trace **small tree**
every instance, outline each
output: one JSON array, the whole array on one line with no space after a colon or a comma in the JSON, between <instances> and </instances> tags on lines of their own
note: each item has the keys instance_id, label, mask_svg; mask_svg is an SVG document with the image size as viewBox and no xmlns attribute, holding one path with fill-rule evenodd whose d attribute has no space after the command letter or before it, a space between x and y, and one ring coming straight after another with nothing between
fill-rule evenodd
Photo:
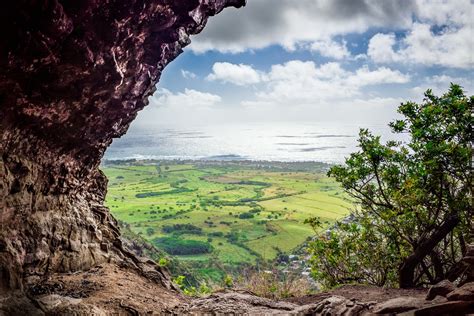
<instances>
[{"instance_id":1,"label":"small tree","mask_svg":"<svg viewBox=\"0 0 474 316\"><path fill-rule=\"evenodd\" d=\"M384 144L367 130L360 130L359 146L361 150L350 155L344 166L331 167L329 175L334 177L357 204L352 224L340 224L327 235L319 238L309 246L314 255L313 264L315 275L323 278L328 284L346 282L345 276L349 276L349 281L358 281L383 285L397 278L399 287L407 288L435 283L443 279L455 280L463 273L460 260L466 251L466 240L473 217L471 164L472 158L472 109L474 97L467 98L460 86L452 84L448 92L440 97L435 96L428 90L422 103L407 102L400 105L398 112L405 118L390 123L393 133L409 133L410 139L405 142L390 141ZM380 275L375 282L366 275Z\"/></svg>"},{"instance_id":2,"label":"small tree","mask_svg":"<svg viewBox=\"0 0 474 316\"><path fill-rule=\"evenodd\" d=\"M155 229L151 227L148 227L146 230L147 235L150 236L154 235L155 233Z\"/></svg>"}]
</instances>

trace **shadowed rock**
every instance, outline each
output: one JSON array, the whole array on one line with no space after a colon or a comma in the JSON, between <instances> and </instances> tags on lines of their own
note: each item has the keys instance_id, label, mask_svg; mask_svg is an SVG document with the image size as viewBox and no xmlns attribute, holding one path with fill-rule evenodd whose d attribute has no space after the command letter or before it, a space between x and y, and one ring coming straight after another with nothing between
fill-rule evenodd
<instances>
[{"instance_id":1,"label":"shadowed rock","mask_svg":"<svg viewBox=\"0 0 474 316\"><path fill-rule=\"evenodd\" d=\"M119 262L136 267L150 277L160 281L166 287L172 287L164 270L143 263L123 248L116 222L103 204L108 181L98 167L105 150L114 138L123 135L139 110L146 106L164 67L182 52L182 48L190 43L189 35L202 31L209 16L216 14L228 6L243 6L245 0L153 0L72 1L58 0L19 0L0 3L0 284L0 288L22 288L41 281L53 273L81 271L106 262Z\"/></svg>"},{"instance_id":2,"label":"shadowed rock","mask_svg":"<svg viewBox=\"0 0 474 316\"><path fill-rule=\"evenodd\" d=\"M427 294L426 300L431 300L433 299L437 296L441 296L445 297L446 295L454 290L455 290L455 285L451 282L448 280L443 280L435 285L431 286Z\"/></svg>"}]
</instances>

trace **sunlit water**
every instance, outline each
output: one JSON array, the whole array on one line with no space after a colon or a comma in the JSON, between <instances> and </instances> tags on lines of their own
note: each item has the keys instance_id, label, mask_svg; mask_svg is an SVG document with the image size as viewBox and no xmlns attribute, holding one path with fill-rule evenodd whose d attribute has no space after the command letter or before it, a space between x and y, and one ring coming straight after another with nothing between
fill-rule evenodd
<instances>
[{"instance_id":1,"label":"sunlit water","mask_svg":"<svg viewBox=\"0 0 474 316\"><path fill-rule=\"evenodd\" d=\"M341 163L348 154L357 150L357 142L359 127L369 128L374 134L381 135L384 140L394 138L386 124L364 126L338 123L267 123L263 124L247 123L243 124L202 126L172 127L160 126L144 128L136 127L131 128L127 134L120 139L116 139L106 153L105 158L110 160L135 159L192 159L221 160L255 160L278 161L316 161L330 163Z\"/></svg>"}]
</instances>

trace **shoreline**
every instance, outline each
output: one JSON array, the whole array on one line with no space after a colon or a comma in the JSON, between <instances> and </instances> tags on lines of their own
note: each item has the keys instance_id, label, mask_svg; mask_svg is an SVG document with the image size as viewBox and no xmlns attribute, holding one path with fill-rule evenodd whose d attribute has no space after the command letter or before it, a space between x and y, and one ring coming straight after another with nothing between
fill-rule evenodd
<instances>
[{"instance_id":1,"label":"shoreline","mask_svg":"<svg viewBox=\"0 0 474 316\"><path fill-rule=\"evenodd\" d=\"M287 161L253 160L237 160L193 159L116 159L118 160L102 159L100 166L103 167L118 165L140 165L161 164L165 165L174 164L180 165L191 164L205 166L238 166L254 168L287 170L302 171L313 171L326 172L333 166L338 165L335 163L332 164L318 161Z\"/></svg>"}]
</instances>

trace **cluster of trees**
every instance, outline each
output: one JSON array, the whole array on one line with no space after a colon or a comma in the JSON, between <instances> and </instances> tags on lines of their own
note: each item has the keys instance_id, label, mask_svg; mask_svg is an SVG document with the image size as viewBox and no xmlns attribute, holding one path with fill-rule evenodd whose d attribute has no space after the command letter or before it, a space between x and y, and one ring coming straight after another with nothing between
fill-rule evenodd
<instances>
[{"instance_id":1,"label":"cluster of trees","mask_svg":"<svg viewBox=\"0 0 474 316\"><path fill-rule=\"evenodd\" d=\"M177 238L169 237L163 237L161 238L156 238L154 241L155 246L169 254L174 255L193 255L211 253L213 249L211 244L207 242L196 240L189 240Z\"/></svg>"},{"instance_id":2,"label":"cluster of trees","mask_svg":"<svg viewBox=\"0 0 474 316\"><path fill-rule=\"evenodd\" d=\"M196 226L191 224L175 224L171 225L164 225L161 230L165 233L170 234L172 233L180 235L181 234L189 234L202 235L202 228Z\"/></svg>"},{"instance_id":3,"label":"cluster of trees","mask_svg":"<svg viewBox=\"0 0 474 316\"><path fill-rule=\"evenodd\" d=\"M186 188L177 187L167 191L149 192L142 193L138 193L134 196L137 198L143 198L161 196L163 195L176 194L188 192L193 192L194 190Z\"/></svg>"},{"instance_id":4,"label":"cluster of trees","mask_svg":"<svg viewBox=\"0 0 474 316\"><path fill-rule=\"evenodd\" d=\"M239 219L247 219L254 218L254 213L248 212L245 212L241 213L238 215Z\"/></svg>"},{"instance_id":5,"label":"cluster of trees","mask_svg":"<svg viewBox=\"0 0 474 316\"><path fill-rule=\"evenodd\" d=\"M328 232L310 243L314 276L326 286L354 282L410 288L436 283L443 279L460 280L464 270L461 260L465 252L474 215L472 201L472 167L473 111L474 96L467 97L459 85L451 85L448 92L439 97L428 90L422 103L408 102L401 104L397 111L404 117L389 124L393 132L408 134L409 140L403 142L391 141L383 144L379 136L375 136L367 130L360 130L359 146L361 151L351 154L344 166L332 167L328 174L334 177L357 204L350 222L340 223ZM318 218L307 221L315 228L322 226Z\"/></svg>"}]
</instances>

